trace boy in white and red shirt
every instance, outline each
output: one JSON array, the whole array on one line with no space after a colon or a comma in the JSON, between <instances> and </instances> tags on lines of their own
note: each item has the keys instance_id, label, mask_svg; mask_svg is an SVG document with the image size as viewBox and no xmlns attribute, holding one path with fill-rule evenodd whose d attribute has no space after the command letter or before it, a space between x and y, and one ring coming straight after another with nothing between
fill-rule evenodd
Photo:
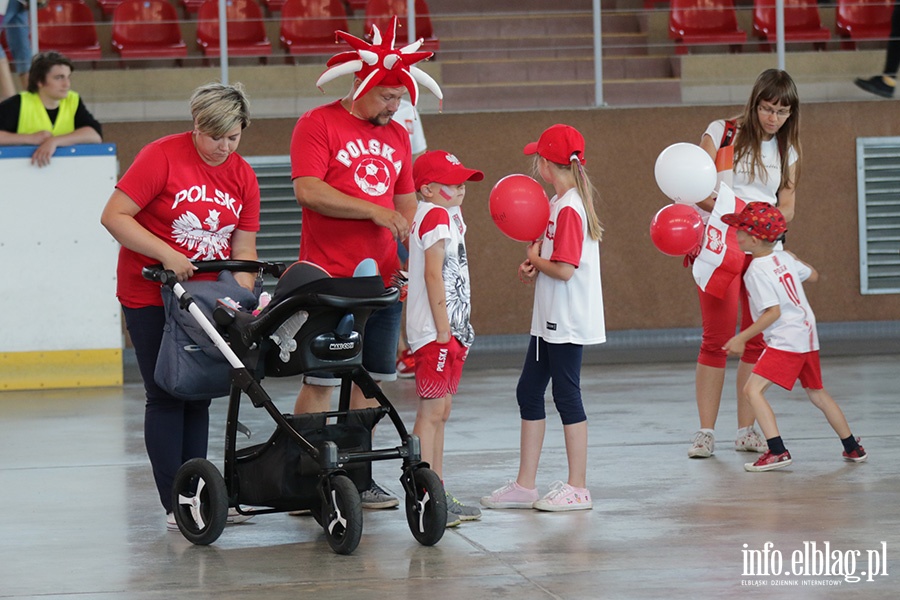
<instances>
[{"instance_id":1,"label":"boy in white and red shirt","mask_svg":"<svg viewBox=\"0 0 900 600\"><path fill-rule=\"evenodd\" d=\"M414 162L413 176L419 199L409 238L409 277L406 326L409 345L415 360L416 389L420 399L414 430L421 440L422 459L441 477L445 425L450 415L452 397L456 392L468 350L474 340L474 331L470 321L471 310L468 262L465 244L465 225L460 208L465 196L467 181L480 181L485 177L481 171L465 168L455 156L444 151L438 150L424 153ZM447 492L448 526L458 525L461 520L477 520L481 515L479 508L463 505Z\"/></svg>"},{"instance_id":2,"label":"boy in white and red shirt","mask_svg":"<svg viewBox=\"0 0 900 600\"><path fill-rule=\"evenodd\" d=\"M765 202L749 202L741 212L724 215L721 221L738 229L737 237L741 250L754 257L743 277L749 294L753 325L728 341L723 349L733 354L741 354L747 341L762 332L768 346L754 367L745 389L768 444L768 450L754 463L745 463L745 470L755 472L784 468L792 463L791 455L785 448L777 426L775 416L764 395L772 382L790 391L798 378L814 405L822 411L844 446L843 459L854 462L864 462L868 455L852 433L842 410L823 387L819 359L819 345L814 314L807 300L801 282L807 279L814 281L819 277L816 271L787 252L774 249L776 242L786 230L786 220L777 208Z\"/></svg>"}]
</instances>

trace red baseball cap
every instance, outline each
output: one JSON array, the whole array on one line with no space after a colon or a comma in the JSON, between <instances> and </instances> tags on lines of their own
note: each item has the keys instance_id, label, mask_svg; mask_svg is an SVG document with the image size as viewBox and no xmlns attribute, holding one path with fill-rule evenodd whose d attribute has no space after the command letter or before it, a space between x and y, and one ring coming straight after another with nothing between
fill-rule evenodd
<instances>
[{"instance_id":1,"label":"red baseball cap","mask_svg":"<svg viewBox=\"0 0 900 600\"><path fill-rule=\"evenodd\" d=\"M542 157L556 164L565 165L570 164L573 157L577 157L581 164L585 163L584 151L585 145L583 136L573 127L562 124L556 124L545 130L541 135L538 141L527 144L524 148L524 154L531 155L536 153Z\"/></svg>"},{"instance_id":2,"label":"red baseball cap","mask_svg":"<svg viewBox=\"0 0 900 600\"><path fill-rule=\"evenodd\" d=\"M770 242L776 242L787 229L786 222L783 215L777 207L765 202L749 202L741 212L722 215L722 221L726 224L745 231L754 237Z\"/></svg>"},{"instance_id":3,"label":"red baseball cap","mask_svg":"<svg viewBox=\"0 0 900 600\"><path fill-rule=\"evenodd\" d=\"M432 183L438 183L448 185L457 185L469 181L480 181L484 179L484 173L477 170L465 168L456 156L442 150L433 150L422 154L415 162L413 168L414 185L418 191L422 186Z\"/></svg>"}]
</instances>

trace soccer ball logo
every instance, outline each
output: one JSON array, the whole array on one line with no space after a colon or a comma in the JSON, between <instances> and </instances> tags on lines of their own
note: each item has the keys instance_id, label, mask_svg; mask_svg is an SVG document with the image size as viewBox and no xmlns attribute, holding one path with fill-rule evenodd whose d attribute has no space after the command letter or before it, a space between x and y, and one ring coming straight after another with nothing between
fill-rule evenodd
<instances>
[{"instance_id":1,"label":"soccer ball logo","mask_svg":"<svg viewBox=\"0 0 900 600\"><path fill-rule=\"evenodd\" d=\"M384 163L372 158L366 158L360 162L355 171L354 176L355 182L364 193L371 196L380 196L386 193L390 187L391 179L390 173Z\"/></svg>"}]
</instances>

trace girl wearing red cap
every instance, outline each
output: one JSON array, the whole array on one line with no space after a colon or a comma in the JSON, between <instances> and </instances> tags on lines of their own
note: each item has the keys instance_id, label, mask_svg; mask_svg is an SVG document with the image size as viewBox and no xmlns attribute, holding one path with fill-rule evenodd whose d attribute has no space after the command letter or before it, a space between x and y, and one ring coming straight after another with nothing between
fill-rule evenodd
<instances>
[{"instance_id":1,"label":"girl wearing red cap","mask_svg":"<svg viewBox=\"0 0 900 600\"><path fill-rule=\"evenodd\" d=\"M785 70L769 69L759 75L741 115L729 120L713 121L705 131L700 144L715 160L721 177L734 191L735 196L746 202L757 201L777 205L788 222L794 217L795 188L799 173L800 144L799 139L799 98L794 82ZM727 354L723 346L735 334L740 304L741 331L752 325L746 289L738 275L721 298L698 288L702 318L703 333L696 369L696 395L700 424L688 453L690 458L709 458L715 451L714 431L724 383ZM738 428L735 444L735 451L764 453L767 449L766 443L754 427L755 414L743 389L754 366L765 347L762 336L755 336L748 344L740 359L737 375L737 406ZM697 205L706 218L715 204L715 194Z\"/></svg>"},{"instance_id":2,"label":"girl wearing red cap","mask_svg":"<svg viewBox=\"0 0 900 600\"><path fill-rule=\"evenodd\" d=\"M519 266L519 278L526 283L536 282L530 344L516 391L521 419L521 451L518 478L480 500L488 508L533 508L550 512L592 509L592 496L586 487L587 439L587 421L581 395L580 380L583 346L605 342L599 247L602 230L594 205L596 191L584 170L584 139L578 131L568 125L554 125L543 132L538 142L525 145L524 154L536 154L535 169L554 189L549 222L543 239L529 244L526 260ZM540 497L535 483L546 425L544 393L551 380L554 402L562 420L568 461L568 480L554 482L546 495Z\"/></svg>"}]
</instances>

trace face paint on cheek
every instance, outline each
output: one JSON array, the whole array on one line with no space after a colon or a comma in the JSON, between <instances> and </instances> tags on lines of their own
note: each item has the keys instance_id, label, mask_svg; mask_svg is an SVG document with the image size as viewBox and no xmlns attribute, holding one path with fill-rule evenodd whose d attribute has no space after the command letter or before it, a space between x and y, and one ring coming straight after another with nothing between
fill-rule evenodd
<instances>
[{"instance_id":1,"label":"face paint on cheek","mask_svg":"<svg viewBox=\"0 0 900 600\"><path fill-rule=\"evenodd\" d=\"M440 194L445 200L450 201L454 199L454 195L453 191L447 185L442 185L439 192Z\"/></svg>"}]
</instances>

